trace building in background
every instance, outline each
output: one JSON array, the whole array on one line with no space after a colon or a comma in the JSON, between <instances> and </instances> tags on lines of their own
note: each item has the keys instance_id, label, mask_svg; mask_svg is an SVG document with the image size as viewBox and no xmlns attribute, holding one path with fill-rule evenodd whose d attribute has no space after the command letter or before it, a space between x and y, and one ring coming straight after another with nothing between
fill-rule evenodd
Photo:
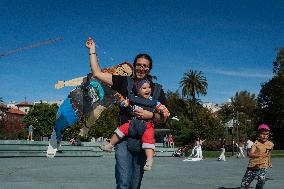
<instances>
[{"instance_id":1,"label":"building in background","mask_svg":"<svg viewBox=\"0 0 284 189\"><path fill-rule=\"evenodd\" d=\"M210 102L206 102L202 104L203 107L207 109L212 113L214 114L215 113L220 110L221 110L221 105L214 103Z\"/></svg>"},{"instance_id":2,"label":"building in background","mask_svg":"<svg viewBox=\"0 0 284 189\"><path fill-rule=\"evenodd\" d=\"M15 132L19 131L25 126L22 122L22 121L24 117L27 113L17 109L10 108L6 111L4 119L4 130L8 132Z\"/></svg>"},{"instance_id":3,"label":"building in background","mask_svg":"<svg viewBox=\"0 0 284 189\"><path fill-rule=\"evenodd\" d=\"M17 109L23 112L28 113L33 106L33 104L28 102L21 102L16 104Z\"/></svg>"}]
</instances>

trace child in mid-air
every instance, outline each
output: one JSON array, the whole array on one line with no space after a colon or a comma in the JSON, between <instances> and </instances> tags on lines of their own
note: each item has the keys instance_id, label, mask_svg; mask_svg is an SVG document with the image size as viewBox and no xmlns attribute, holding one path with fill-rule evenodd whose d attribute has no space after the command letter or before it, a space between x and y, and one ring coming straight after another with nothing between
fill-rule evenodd
<instances>
[{"instance_id":1,"label":"child in mid-air","mask_svg":"<svg viewBox=\"0 0 284 189\"><path fill-rule=\"evenodd\" d=\"M150 171L152 167L155 147L154 142L155 144L154 137L154 125L153 121L149 120L145 120L146 128L145 132L142 136L142 147L145 151L147 159L146 164L144 167L145 172L146 171ZM111 152L114 145L118 143L122 138L128 136L128 130L130 125L131 119L130 121L118 127L114 132L114 133L111 138L109 143L105 145L100 147L102 150L106 151ZM143 97L143 99L150 99L151 101L151 90L150 81L146 80L142 80L136 84L136 93L137 93L139 97ZM122 99L120 102L120 106L121 108L132 107L132 109L139 108L136 104L131 104L128 99ZM168 112L168 110L165 106L158 102L155 105L155 112Z\"/></svg>"},{"instance_id":2,"label":"child in mid-air","mask_svg":"<svg viewBox=\"0 0 284 189\"><path fill-rule=\"evenodd\" d=\"M267 125L263 124L258 127L258 140L255 141L253 145L249 154L248 154L250 158L248 166L245 174L242 180L241 185L241 189L245 189L249 188L250 183L254 180L255 177L257 177L257 181L256 188L254 189L263 189L263 187L265 183L265 179L268 167L272 167L271 158L271 152L273 148L274 144L270 141L268 140L270 131L270 129Z\"/></svg>"}]
</instances>

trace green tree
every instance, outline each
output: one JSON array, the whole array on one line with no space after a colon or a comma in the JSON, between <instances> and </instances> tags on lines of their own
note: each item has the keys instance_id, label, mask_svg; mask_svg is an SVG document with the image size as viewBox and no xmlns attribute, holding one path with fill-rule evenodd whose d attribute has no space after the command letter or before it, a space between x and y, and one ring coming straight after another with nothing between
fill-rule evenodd
<instances>
[{"instance_id":1,"label":"green tree","mask_svg":"<svg viewBox=\"0 0 284 189\"><path fill-rule=\"evenodd\" d=\"M118 120L119 110L117 105L113 105L102 112L100 117L99 118L90 129L88 135L90 138L93 137L97 138L99 137L110 138L116 128L117 128L118 124Z\"/></svg>"},{"instance_id":2,"label":"green tree","mask_svg":"<svg viewBox=\"0 0 284 189\"><path fill-rule=\"evenodd\" d=\"M231 102L234 110L236 112L241 112L251 116L254 114L257 108L257 100L255 94L251 94L250 92L246 91L239 91L241 92L236 92L235 96L231 98Z\"/></svg>"},{"instance_id":3,"label":"green tree","mask_svg":"<svg viewBox=\"0 0 284 189\"><path fill-rule=\"evenodd\" d=\"M224 128L223 127L220 123L218 118L214 117L208 110L204 108L200 108L193 120L193 125L191 129L193 136L195 136L195 138L199 137L203 139L212 140L221 138L223 135Z\"/></svg>"},{"instance_id":4,"label":"green tree","mask_svg":"<svg viewBox=\"0 0 284 189\"><path fill-rule=\"evenodd\" d=\"M284 48L282 47L280 48L278 48L277 51L277 55L275 61L273 63L273 73L276 74L280 73L284 71Z\"/></svg>"},{"instance_id":5,"label":"green tree","mask_svg":"<svg viewBox=\"0 0 284 189\"><path fill-rule=\"evenodd\" d=\"M186 102L181 98L177 90L176 92L167 91L166 95L167 101L167 108L168 108L170 112L172 117L175 116L181 117L179 116L185 115Z\"/></svg>"},{"instance_id":6,"label":"green tree","mask_svg":"<svg viewBox=\"0 0 284 189\"><path fill-rule=\"evenodd\" d=\"M256 129L252 126L255 125L256 119L257 121L256 113L258 109L257 100L255 94L251 94L250 92L246 91L239 91L241 92L236 92L235 96L231 97L231 103L226 103L226 104L222 106L221 110L218 111L218 116L222 123L224 124L233 119L234 120L238 122L233 126L235 126L234 131L236 134L237 140L240 139L244 140L244 139L248 137L250 138L254 136L254 129Z\"/></svg>"},{"instance_id":7,"label":"green tree","mask_svg":"<svg viewBox=\"0 0 284 189\"><path fill-rule=\"evenodd\" d=\"M195 70L191 70L185 73L184 73L183 77L180 81L179 83L181 88L182 88L182 96L185 97L192 99L195 103L196 101L196 94L199 98L199 95L206 95L207 93L207 87L208 85L207 80L205 76L203 76L203 74L200 70L199 72Z\"/></svg>"},{"instance_id":8,"label":"green tree","mask_svg":"<svg viewBox=\"0 0 284 189\"><path fill-rule=\"evenodd\" d=\"M70 127L67 128L63 130L62 135L62 139L66 141L69 141L71 138L80 139L84 141L85 140L84 136L80 136L80 132L82 128L87 124L84 123L86 123L84 118L81 118L80 120L75 123L75 124Z\"/></svg>"},{"instance_id":9,"label":"green tree","mask_svg":"<svg viewBox=\"0 0 284 189\"><path fill-rule=\"evenodd\" d=\"M39 141L42 136L50 136L53 130L54 125L56 117L56 114L58 107L56 104L50 105L46 103L40 103L33 106L33 107L24 118L23 123L27 125L33 125L34 129L34 139Z\"/></svg>"},{"instance_id":10,"label":"green tree","mask_svg":"<svg viewBox=\"0 0 284 189\"><path fill-rule=\"evenodd\" d=\"M259 110L260 110L259 117L259 123L265 123L272 127L273 141L274 139L276 146L274 147L282 149L284 148L284 92L284 75L280 73L279 73L270 80L262 85L262 87L258 96Z\"/></svg>"}]
</instances>

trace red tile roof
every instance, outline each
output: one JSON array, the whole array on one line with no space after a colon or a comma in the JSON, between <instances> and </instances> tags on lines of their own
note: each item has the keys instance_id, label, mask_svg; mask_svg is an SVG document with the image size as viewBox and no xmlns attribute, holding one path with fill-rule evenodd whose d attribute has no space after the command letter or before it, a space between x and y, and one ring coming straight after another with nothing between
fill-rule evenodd
<instances>
[{"instance_id":1,"label":"red tile roof","mask_svg":"<svg viewBox=\"0 0 284 189\"><path fill-rule=\"evenodd\" d=\"M16 109L14 109L10 108L9 110L8 108L8 113L15 114L24 115L28 114L20 110Z\"/></svg>"}]
</instances>

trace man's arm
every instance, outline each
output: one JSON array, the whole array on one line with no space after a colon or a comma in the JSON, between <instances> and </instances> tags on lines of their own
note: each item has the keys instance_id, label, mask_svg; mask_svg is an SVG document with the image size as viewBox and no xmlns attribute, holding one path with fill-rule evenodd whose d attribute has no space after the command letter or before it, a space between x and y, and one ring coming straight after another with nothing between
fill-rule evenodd
<instances>
[{"instance_id":1,"label":"man's arm","mask_svg":"<svg viewBox=\"0 0 284 189\"><path fill-rule=\"evenodd\" d=\"M113 85L112 80L112 74L106 72L102 72L102 71L99 65L97 57L95 44L92 38L90 37L89 37L86 43L86 47L89 48L90 62L92 72L93 76L99 80L100 81L111 86Z\"/></svg>"}]
</instances>

